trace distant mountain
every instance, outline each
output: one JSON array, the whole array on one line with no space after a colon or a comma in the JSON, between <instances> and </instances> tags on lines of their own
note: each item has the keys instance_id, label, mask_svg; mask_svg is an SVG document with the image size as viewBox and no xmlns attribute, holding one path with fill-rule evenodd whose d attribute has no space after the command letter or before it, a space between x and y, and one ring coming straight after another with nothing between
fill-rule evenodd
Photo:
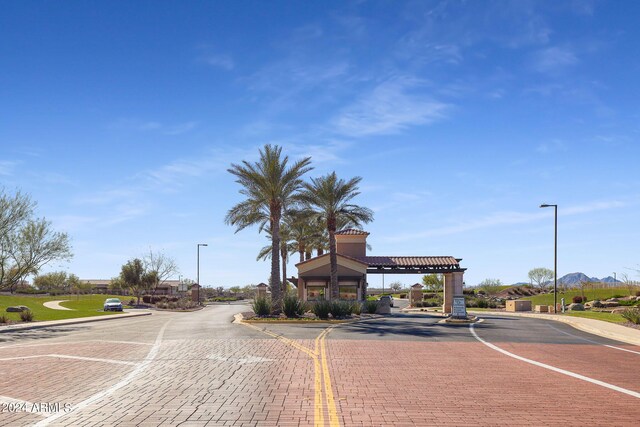
<instances>
[{"instance_id":1,"label":"distant mountain","mask_svg":"<svg viewBox=\"0 0 640 427\"><path fill-rule=\"evenodd\" d=\"M595 277L589 277L583 273L579 272L567 274L558 279L558 283L564 284L568 286L574 286L578 284L583 281L599 282L610 283L619 283L619 281L614 280L614 278L609 276L602 279Z\"/></svg>"}]
</instances>

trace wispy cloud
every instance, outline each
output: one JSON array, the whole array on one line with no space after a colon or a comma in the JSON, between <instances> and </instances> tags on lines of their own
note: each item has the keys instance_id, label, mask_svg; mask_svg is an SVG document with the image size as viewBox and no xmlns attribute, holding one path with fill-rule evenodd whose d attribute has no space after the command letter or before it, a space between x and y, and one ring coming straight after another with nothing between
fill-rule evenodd
<instances>
[{"instance_id":1,"label":"wispy cloud","mask_svg":"<svg viewBox=\"0 0 640 427\"><path fill-rule=\"evenodd\" d=\"M0 160L0 175L5 176L12 176L14 172L15 167L19 164L15 161L4 161Z\"/></svg>"},{"instance_id":2,"label":"wispy cloud","mask_svg":"<svg viewBox=\"0 0 640 427\"><path fill-rule=\"evenodd\" d=\"M213 54L202 57L202 61L211 66L225 70L229 71L235 69L235 63L233 59L229 55L219 54Z\"/></svg>"},{"instance_id":3,"label":"wispy cloud","mask_svg":"<svg viewBox=\"0 0 640 427\"><path fill-rule=\"evenodd\" d=\"M388 80L376 86L371 92L343 110L332 122L337 133L352 137L363 137L372 135L397 133L411 126L428 124L443 119L450 106L424 94L417 94L423 83L417 79L404 77Z\"/></svg>"},{"instance_id":4,"label":"wispy cloud","mask_svg":"<svg viewBox=\"0 0 640 427\"><path fill-rule=\"evenodd\" d=\"M557 152L567 151L568 148L565 142L561 140L555 139L550 141L541 143L536 147L536 151L539 153L545 154Z\"/></svg>"},{"instance_id":5,"label":"wispy cloud","mask_svg":"<svg viewBox=\"0 0 640 427\"><path fill-rule=\"evenodd\" d=\"M169 135L177 135L186 133L196 128L199 122L195 121L188 121L180 123L168 124L153 120L119 119L109 125L109 128L119 130L143 132L157 132Z\"/></svg>"},{"instance_id":6,"label":"wispy cloud","mask_svg":"<svg viewBox=\"0 0 640 427\"><path fill-rule=\"evenodd\" d=\"M549 47L539 50L533 54L532 59L534 69L539 72L546 73L555 72L566 67L577 64L579 60L575 53L570 48L566 47L552 46L554 47Z\"/></svg>"},{"instance_id":7,"label":"wispy cloud","mask_svg":"<svg viewBox=\"0 0 640 427\"><path fill-rule=\"evenodd\" d=\"M438 236L452 235L475 230L506 225L521 224L534 222L553 215L549 210L538 210L530 212L496 212L481 218L461 221L456 224L432 229L421 232L397 235L387 238L388 241L395 242L406 241ZM588 213L605 210L620 208L628 205L624 202L614 200L610 201L598 201L580 205L561 207L558 211L558 216L569 216Z\"/></svg>"}]
</instances>

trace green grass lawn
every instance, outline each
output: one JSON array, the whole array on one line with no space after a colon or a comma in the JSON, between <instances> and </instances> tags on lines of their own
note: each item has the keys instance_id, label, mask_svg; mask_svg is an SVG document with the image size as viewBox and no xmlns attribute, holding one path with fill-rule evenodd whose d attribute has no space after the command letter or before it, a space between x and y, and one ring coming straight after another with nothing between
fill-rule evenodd
<instances>
[{"instance_id":1,"label":"green grass lawn","mask_svg":"<svg viewBox=\"0 0 640 427\"><path fill-rule=\"evenodd\" d=\"M628 321L619 314L610 313L606 312L599 312L585 311L581 312L577 311L566 312L565 315L576 317L580 317L587 318L622 324Z\"/></svg>"},{"instance_id":2,"label":"green grass lawn","mask_svg":"<svg viewBox=\"0 0 640 427\"><path fill-rule=\"evenodd\" d=\"M12 296L0 295L0 314L4 314L9 319L15 322L20 322L19 313L7 313L5 309L9 306L23 305L29 307L34 316L34 321L58 320L63 319L120 314L117 312L102 312L103 304L106 298L120 298L125 305L131 297L125 297L114 295L93 295L86 295L35 296L13 295ZM75 311L49 309L43 306L44 301L69 300L59 305Z\"/></svg>"},{"instance_id":3,"label":"green grass lawn","mask_svg":"<svg viewBox=\"0 0 640 427\"><path fill-rule=\"evenodd\" d=\"M593 299L605 300L614 296L615 295L621 295L625 296L629 294L629 290L625 287L611 287L613 288L589 289L585 290L584 294L588 301L595 300ZM533 296L520 298L520 299L531 300L533 305L553 305L554 301L554 297L553 293L549 293ZM581 296L582 294L579 289L571 289L566 292L558 292L558 303L560 303L561 298L565 298L565 304L571 304L573 296Z\"/></svg>"}]
</instances>

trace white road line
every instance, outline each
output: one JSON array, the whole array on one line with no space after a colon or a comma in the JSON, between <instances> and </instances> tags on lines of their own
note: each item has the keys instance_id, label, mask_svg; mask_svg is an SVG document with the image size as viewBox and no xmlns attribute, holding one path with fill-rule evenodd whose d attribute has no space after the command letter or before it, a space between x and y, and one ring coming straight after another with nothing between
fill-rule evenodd
<instances>
[{"instance_id":1,"label":"white road line","mask_svg":"<svg viewBox=\"0 0 640 427\"><path fill-rule=\"evenodd\" d=\"M145 370L148 366L156 357L161 345L164 332L170 321L169 319L162 327L157 336L153 346L144 360L136 366L136 368L120 381L107 389L95 394L73 406L69 412L60 412L48 417L34 425L34 427L44 427L64 416L68 415L81 410L93 403L109 395L131 383L138 374Z\"/></svg>"},{"instance_id":2,"label":"white road line","mask_svg":"<svg viewBox=\"0 0 640 427\"><path fill-rule=\"evenodd\" d=\"M640 399L640 393L617 386L598 380L594 379L572 372L549 365L514 354L500 348L486 341L478 336L474 329L474 324L470 324L470 331L473 337L488 347L503 354L518 360L546 369L565 375L601 386Z\"/></svg>"},{"instance_id":3,"label":"white road line","mask_svg":"<svg viewBox=\"0 0 640 427\"><path fill-rule=\"evenodd\" d=\"M640 355L640 352L635 351L615 346L604 344L585 338L566 332L559 329L551 325L546 325L549 327L563 334L574 337L581 340L591 343L599 345L618 350L636 354Z\"/></svg>"},{"instance_id":4,"label":"white road line","mask_svg":"<svg viewBox=\"0 0 640 427\"><path fill-rule=\"evenodd\" d=\"M67 345L87 343L91 343L96 342L109 344L114 343L126 344L137 345L142 345L153 346L153 343L139 342L131 341L109 340L80 340L82 341L64 342L51 342L45 343L23 344L16 344L4 346L0 346L0 350L11 348L25 348L45 346L58 345Z\"/></svg>"},{"instance_id":5,"label":"white road line","mask_svg":"<svg viewBox=\"0 0 640 427\"><path fill-rule=\"evenodd\" d=\"M49 354L45 356L58 358L62 358L80 360L87 361L100 362L116 364L133 365L137 364L134 362L111 359L96 358L79 356L68 355L54 354Z\"/></svg>"},{"instance_id":6,"label":"white road line","mask_svg":"<svg viewBox=\"0 0 640 427\"><path fill-rule=\"evenodd\" d=\"M79 356L70 355L54 354L44 354L40 355L23 356L4 358L0 358L0 361L7 361L28 359L50 357L55 358L59 358L80 360L98 362L117 364L136 365L136 363L134 362L111 359L94 358Z\"/></svg>"}]
</instances>

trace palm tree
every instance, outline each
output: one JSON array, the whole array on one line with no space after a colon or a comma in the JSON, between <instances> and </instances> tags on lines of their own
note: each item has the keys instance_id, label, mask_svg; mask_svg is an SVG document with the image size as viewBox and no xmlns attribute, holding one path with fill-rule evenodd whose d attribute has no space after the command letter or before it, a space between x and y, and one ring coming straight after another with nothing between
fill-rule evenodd
<instances>
[{"instance_id":1,"label":"palm tree","mask_svg":"<svg viewBox=\"0 0 640 427\"><path fill-rule=\"evenodd\" d=\"M247 198L229 210L225 218L225 223L236 227L236 232L252 225L259 225L259 231L267 230L271 231L271 272L270 277L272 297L274 301L274 307L276 311L280 310L282 299L281 284L279 276L280 258L280 223L283 212L291 205L296 203L296 198L303 184L301 176L312 169L310 165L311 158L307 157L297 161L288 167L289 160L287 156L282 157L282 147L267 144L260 151L260 159L253 164L243 160L241 164L232 164L228 171L236 177L236 182L243 187L239 192Z\"/></svg>"},{"instance_id":2,"label":"palm tree","mask_svg":"<svg viewBox=\"0 0 640 427\"><path fill-rule=\"evenodd\" d=\"M311 179L311 183L305 183L301 198L308 207L316 212L317 216L326 224L326 228L329 235L330 273L330 291L331 299L338 299L339 295L337 271L337 261L335 233L339 225L346 223L359 226L363 223L367 223L373 220L373 213L370 209L349 203L351 200L359 194L358 187L362 177L354 177L347 181L338 178L335 171L325 176Z\"/></svg>"},{"instance_id":3,"label":"palm tree","mask_svg":"<svg viewBox=\"0 0 640 427\"><path fill-rule=\"evenodd\" d=\"M289 227L288 221L284 220L280 227L280 254L282 261L282 280L284 290L287 291L287 263L289 259L289 254L293 252L296 246L295 243L291 242L291 230ZM272 254L271 245L263 247L259 252L255 260L265 260L270 259ZM271 241L272 237L271 232L267 230L267 236Z\"/></svg>"}]
</instances>

